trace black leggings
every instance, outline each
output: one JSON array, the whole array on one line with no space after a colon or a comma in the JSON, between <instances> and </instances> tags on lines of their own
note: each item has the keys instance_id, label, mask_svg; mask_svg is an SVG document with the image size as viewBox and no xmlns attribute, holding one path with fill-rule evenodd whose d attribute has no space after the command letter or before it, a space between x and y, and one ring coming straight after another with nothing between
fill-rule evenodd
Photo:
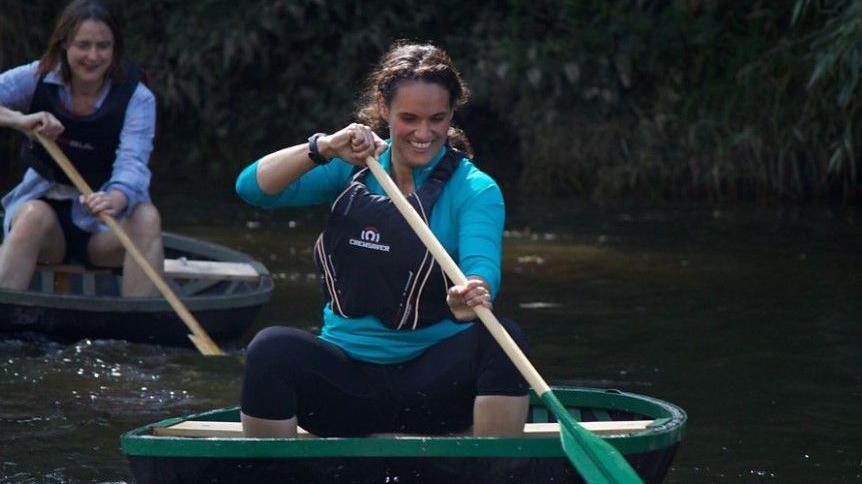
<instances>
[{"instance_id":1,"label":"black leggings","mask_svg":"<svg viewBox=\"0 0 862 484\"><path fill-rule=\"evenodd\" d=\"M463 431L472 426L474 398L479 395L524 396L528 393L528 385L502 350L481 323L475 323L472 327L434 345L414 359L398 364L381 365L354 360L339 348L306 331L282 326L269 327L258 333L248 347L241 403L243 413L252 417L281 420L297 416L299 425L319 436L357 436L386 432L433 434ZM513 320L500 320L521 348L526 348L523 333Z\"/></svg>"}]
</instances>

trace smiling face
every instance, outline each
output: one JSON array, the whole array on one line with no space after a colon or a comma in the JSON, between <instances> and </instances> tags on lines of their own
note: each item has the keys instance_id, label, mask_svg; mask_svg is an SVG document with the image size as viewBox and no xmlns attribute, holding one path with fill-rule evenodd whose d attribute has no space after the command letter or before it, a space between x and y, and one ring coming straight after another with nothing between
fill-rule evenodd
<instances>
[{"instance_id":1,"label":"smiling face","mask_svg":"<svg viewBox=\"0 0 862 484\"><path fill-rule=\"evenodd\" d=\"M114 55L114 36L110 28L106 23L95 20L83 20L70 40L65 43L66 58L70 67L73 85L82 86L100 86L104 80L106 73L112 64Z\"/></svg>"},{"instance_id":2,"label":"smiling face","mask_svg":"<svg viewBox=\"0 0 862 484\"><path fill-rule=\"evenodd\" d=\"M430 162L446 141L448 130L451 124L454 111L451 105L450 92L439 84L420 81L408 81L399 85L391 102L388 106L381 100L379 106L381 116L389 124L392 144L392 163L414 168L423 166Z\"/></svg>"}]
</instances>

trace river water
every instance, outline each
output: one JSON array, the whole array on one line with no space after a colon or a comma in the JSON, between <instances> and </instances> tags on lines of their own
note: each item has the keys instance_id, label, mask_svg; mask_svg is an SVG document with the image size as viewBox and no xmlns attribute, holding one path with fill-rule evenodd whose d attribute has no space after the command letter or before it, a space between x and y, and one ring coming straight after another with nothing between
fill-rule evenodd
<instances>
[{"instance_id":1,"label":"river water","mask_svg":"<svg viewBox=\"0 0 862 484\"><path fill-rule=\"evenodd\" d=\"M533 363L550 383L621 389L660 398L681 406L689 415L688 430L666 482L862 482L862 328L862 220L851 211L822 208L598 208L569 203L518 202L510 203L504 251L504 286L494 310L520 320L531 342ZM0 482L129 482L127 465L117 446L120 433L163 418L236 404L241 382L241 348L261 326L278 323L316 330L319 326L319 294L308 249L325 216L322 211L286 209L274 213L255 211L235 202L189 211L186 193L157 198L167 230L221 243L242 250L263 261L276 276L274 301L262 311L255 329L232 346L230 358L205 358L191 350L95 340L62 345L34 337L0 342Z\"/></svg>"}]
</instances>

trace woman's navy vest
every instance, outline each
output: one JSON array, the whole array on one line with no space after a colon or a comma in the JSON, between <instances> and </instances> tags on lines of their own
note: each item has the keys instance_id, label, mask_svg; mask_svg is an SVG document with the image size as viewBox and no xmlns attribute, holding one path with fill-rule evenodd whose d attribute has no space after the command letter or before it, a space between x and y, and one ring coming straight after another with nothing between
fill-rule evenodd
<instances>
[{"instance_id":1,"label":"woman's navy vest","mask_svg":"<svg viewBox=\"0 0 862 484\"><path fill-rule=\"evenodd\" d=\"M446 319L454 319L446 300L448 281L437 263L388 197L371 193L364 183L369 171L366 167L354 175L350 183L333 204L326 227L315 243L315 261L320 272L323 291L335 314L346 318L374 315L392 329L414 329L434 324ZM417 211L427 224L434 204L464 155L447 147L446 154L419 190L407 196L407 200Z\"/></svg>"},{"instance_id":2,"label":"woman's navy vest","mask_svg":"<svg viewBox=\"0 0 862 484\"><path fill-rule=\"evenodd\" d=\"M143 74L141 70L130 64L126 64L126 79L121 83L113 86L100 107L92 114L85 116L77 116L70 113L62 103L59 96L60 84L44 83L44 75L40 78L28 113L44 111L50 112L62 123L65 129L57 140L58 145L74 165L93 190L97 190L110 179L128 104ZM23 144L21 155L24 162L46 179L69 185L73 184L38 142L31 141Z\"/></svg>"}]
</instances>

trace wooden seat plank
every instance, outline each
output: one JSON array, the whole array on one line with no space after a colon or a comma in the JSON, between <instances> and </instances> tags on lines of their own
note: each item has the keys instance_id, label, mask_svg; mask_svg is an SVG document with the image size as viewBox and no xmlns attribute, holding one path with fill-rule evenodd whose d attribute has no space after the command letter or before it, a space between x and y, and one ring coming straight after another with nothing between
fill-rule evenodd
<instances>
[{"instance_id":1,"label":"wooden seat plank","mask_svg":"<svg viewBox=\"0 0 862 484\"><path fill-rule=\"evenodd\" d=\"M253 265L243 262L204 261L198 260L176 259L165 259L164 270L166 276L176 278L201 279L213 279L247 281L255 281L259 279L260 275Z\"/></svg>"},{"instance_id":2,"label":"wooden seat plank","mask_svg":"<svg viewBox=\"0 0 862 484\"><path fill-rule=\"evenodd\" d=\"M253 264L244 262L234 262L181 259L164 259L164 272L167 277L179 279L207 279L244 281L253 282L258 280L261 275ZM112 269L100 268L87 268L83 265L73 264L61 264L57 265L38 266L43 273L66 274L83 274L92 272L101 273L110 273Z\"/></svg>"},{"instance_id":3,"label":"wooden seat plank","mask_svg":"<svg viewBox=\"0 0 862 484\"><path fill-rule=\"evenodd\" d=\"M153 427L153 435L161 436L211 438L243 438L241 422L201 421L185 421L168 427ZM632 432L646 429L654 420L636 420L634 421L612 421L584 422L580 424L587 430L600 435L607 435ZM553 437L559 437L559 423L529 423L525 425L524 436L528 438ZM298 438L310 438L315 437L300 427L298 433Z\"/></svg>"}]
</instances>

